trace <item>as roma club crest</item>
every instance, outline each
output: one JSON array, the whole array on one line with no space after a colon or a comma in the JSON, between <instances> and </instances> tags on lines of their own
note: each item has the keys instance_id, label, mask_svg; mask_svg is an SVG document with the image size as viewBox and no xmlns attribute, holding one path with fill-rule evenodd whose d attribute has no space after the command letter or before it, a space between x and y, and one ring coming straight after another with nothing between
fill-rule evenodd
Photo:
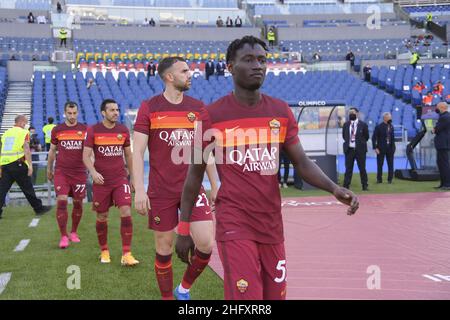
<instances>
[{"instance_id":1,"label":"as roma club crest","mask_svg":"<svg viewBox=\"0 0 450 320\"><path fill-rule=\"evenodd\" d=\"M78 131L77 134L80 138L81 137L83 133L81 132L83 131Z\"/></svg>"},{"instance_id":2,"label":"as roma club crest","mask_svg":"<svg viewBox=\"0 0 450 320\"><path fill-rule=\"evenodd\" d=\"M278 119L273 119L269 122L269 126L270 128L272 133L275 134L279 134L280 129L281 125L280 121L276 120Z\"/></svg>"},{"instance_id":3,"label":"as roma club crest","mask_svg":"<svg viewBox=\"0 0 450 320\"><path fill-rule=\"evenodd\" d=\"M187 115L187 117L190 122L194 122L196 120L196 116L193 112L189 112Z\"/></svg>"},{"instance_id":4,"label":"as roma club crest","mask_svg":"<svg viewBox=\"0 0 450 320\"><path fill-rule=\"evenodd\" d=\"M155 224L158 225L160 224L160 220L161 221L159 216L155 216L154 219Z\"/></svg>"},{"instance_id":5,"label":"as roma club crest","mask_svg":"<svg viewBox=\"0 0 450 320\"><path fill-rule=\"evenodd\" d=\"M122 140L123 139L123 135L122 134L118 134L117 137L118 140Z\"/></svg>"},{"instance_id":6,"label":"as roma club crest","mask_svg":"<svg viewBox=\"0 0 450 320\"><path fill-rule=\"evenodd\" d=\"M240 279L236 284L238 289L240 293L245 293L247 290L248 286L248 282L246 280L242 279Z\"/></svg>"}]
</instances>

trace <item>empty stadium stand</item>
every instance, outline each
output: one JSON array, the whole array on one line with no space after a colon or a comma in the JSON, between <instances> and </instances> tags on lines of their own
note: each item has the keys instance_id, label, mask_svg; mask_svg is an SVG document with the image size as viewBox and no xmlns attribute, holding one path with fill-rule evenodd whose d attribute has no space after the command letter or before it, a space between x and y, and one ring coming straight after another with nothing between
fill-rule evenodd
<instances>
[{"instance_id":1,"label":"empty stadium stand","mask_svg":"<svg viewBox=\"0 0 450 320\"><path fill-rule=\"evenodd\" d=\"M93 74L88 72L84 75L80 72L74 73L50 72L34 72L32 123L37 127L43 126L48 116L53 116L58 122L62 120L64 102L68 100L77 102L81 107L83 121L89 124L95 123L101 119L99 107L103 99L112 98L119 102L123 122L126 109L137 109L140 105L141 101L162 92L163 84L159 77L151 77L148 82L145 73L120 72L116 80L111 72ZM309 72L305 73L281 72L277 75L272 72L268 73L262 91L272 96L290 101L307 100L344 100L348 105L358 107L366 119L371 130L379 123L383 112L392 112L394 125L404 127L412 138L416 133L415 112L410 105L386 92L344 71L328 71L326 72ZM232 89L232 81L230 77L211 77L206 81L203 76L193 77L192 87L187 94L203 101L208 104L217 99L229 93ZM87 80L95 77L95 85L87 89Z\"/></svg>"},{"instance_id":2,"label":"empty stadium stand","mask_svg":"<svg viewBox=\"0 0 450 320\"><path fill-rule=\"evenodd\" d=\"M396 98L401 98L406 102L411 102L413 106L417 106L421 104L422 100L422 94L415 90L413 90L413 86L420 81L426 86L423 95L432 90L437 81L441 81L444 86L442 97L438 95L434 95L433 104L434 105L443 100L450 94L450 65L444 65L440 64L432 65L427 64L414 69L410 66L402 65L398 66L386 67L384 66L379 68L375 66L372 69L371 83L388 92L395 95Z\"/></svg>"},{"instance_id":3,"label":"empty stadium stand","mask_svg":"<svg viewBox=\"0 0 450 320\"><path fill-rule=\"evenodd\" d=\"M135 17L127 27L113 26L107 14L105 20L98 20L95 15L86 15L87 22L92 21L92 26L82 26L74 31L74 37L70 44L76 55L75 65L79 71L33 72L32 124L40 128L51 115L59 122L63 120L63 104L70 99L81 105L82 121L91 124L101 120L99 105L103 99L110 98L117 100L121 108L123 121L127 109L137 109L141 101L162 92L163 84L159 77L146 77L145 70L148 62L169 56L180 55L188 59L192 71L204 70L204 61L224 59L228 43L237 36L226 35L229 28L222 29L223 36L213 29L214 37L198 37L213 28L197 29L187 38L175 35L186 27L184 20L176 27L149 29L136 26L148 13L138 13L141 9L170 8L177 10L201 8L210 14L204 21L215 21L217 12L228 12L221 17L225 20L229 12L240 13L243 4L247 14L261 17L248 32L255 32L259 35L261 26L277 25L278 31L278 44L268 55L269 63L279 65L299 62L296 57L287 52L301 53L303 63L309 63L313 54L318 52L324 62L343 61L350 50L356 55L354 71L359 72L365 60L392 60L413 50L404 45L408 39L413 39L413 49L421 54L433 57L447 57L448 44L438 38L416 41L411 36L409 21L400 19L393 10L394 4L376 0L359 1L311 0L285 0L283 4L276 0L161 0L67 0L64 5L106 10L129 10ZM430 88L437 80L443 81L445 88L444 96L450 93L449 68L443 64L425 65L414 70L406 65L373 67L371 83L365 82L351 71L268 72L263 91L267 94L287 100L344 100L347 105L358 107L366 119L371 130L381 119L382 112L392 112L394 125L406 129L410 138L416 134L417 124L414 107L420 103L421 97L411 89L416 81L421 80ZM0 36L0 60L28 60L48 61L57 48L48 28L48 36ZM211 77L207 82L199 72L194 78L192 87L188 94L209 104L232 90L231 77ZM380 24L383 28L381 33L367 29L367 9L376 2L382 13ZM34 10L52 10L52 1L40 0L13 0L15 8ZM448 8L444 6L402 7L411 14L430 11L444 13ZM0 71L0 108L3 108L8 84L5 70ZM313 39L287 36L298 33L318 35ZM353 29L353 34L345 38L342 30ZM87 83L90 78L95 78L95 85L87 89ZM354 37L362 28L367 32ZM110 36L107 32L114 33L116 29L118 35ZM155 37L154 33L162 33L162 37ZM22 24L25 30L29 24Z\"/></svg>"},{"instance_id":4,"label":"empty stadium stand","mask_svg":"<svg viewBox=\"0 0 450 320\"><path fill-rule=\"evenodd\" d=\"M187 0L109 0L105 1L93 0L94 1L86 0L69 0L65 3L73 5L91 5L120 6L143 7L171 7L175 8L182 7L190 7L194 5L201 7L210 8L237 8L237 0L193 0L195 1Z\"/></svg>"},{"instance_id":5,"label":"empty stadium stand","mask_svg":"<svg viewBox=\"0 0 450 320\"><path fill-rule=\"evenodd\" d=\"M446 5L441 5L419 6L407 6L403 7L404 10L409 13L415 16L423 15L424 16L429 13L431 13L435 15L449 15L450 13L450 4Z\"/></svg>"},{"instance_id":6,"label":"empty stadium stand","mask_svg":"<svg viewBox=\"0 0 450 320\"><path fill-rule=\"evenodd\" d=\"M54 43L53 39L49 38L35 38L13 37L0 37L0 60L9 60L14 54L15 60L31 61L33 59L40 61L48 61L50 58L50 56L54 49Z\"/></svg>"},{"instance_id":7,"label":"empty stadium stand","mask_svg":"<svg viewBox=\"0 0 450 320\"><path fill-rule=\"evenodd\" d=\"M16 0L15 3L15 8L18 9L41 10L50 10L51 8L51 0Z\"/></svg>"},{"instance_id":8,"label":"empty stadium stand","mask_svg":"<svg viewBox=\"0 0 450 320\"><path fill-rule=\"evenodd\" d=\"M0 124L2 119L6 98L8 87L8 82L7 69L4 67L0 67Z\"/></svg>"}]
</instances>

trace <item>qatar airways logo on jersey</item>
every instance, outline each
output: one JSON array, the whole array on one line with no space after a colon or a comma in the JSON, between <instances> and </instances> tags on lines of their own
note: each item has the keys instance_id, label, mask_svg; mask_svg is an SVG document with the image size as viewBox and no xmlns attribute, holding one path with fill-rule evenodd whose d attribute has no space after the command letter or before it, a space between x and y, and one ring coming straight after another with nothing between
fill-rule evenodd
<instances>
[{"instance_id":1,"label":"qatar airways logo on jersey","mask_svg":"<svg viewBox=\"0 0 450 320\"><path fill-rule=\"evenodd\" d=\"M171 132L164 131L160 131L159 136L160 139L166 142L167 142L168 146L175 147L187 147L185 146L191 147L194 136L194 130L178 129Z\"/></svg>"},{"instance_id":2,"label":"qatar airways logo on jersey","mask_svg":"<svg viewBox=\"0 0 450 320\"><path fill-rule=\"evenodd\" d=\"M278 167L278 147L269 147L265 146L263 147L251 147L247 149L239 150L240 148L237 149L227 150L228 163L235 164L242 166L242 172L250 172L273 173L275 169L277 173Z\"/></svg>"},{"instance_id":3,"label":"qatar airways logo on jersey","mask_svg":"<svg viewBox=\"0 0 450 320\"><path fill-rule=\"evenodd\" d=\"M199 164L210 162L209 156L213 151L214 155L214 160L216 164L227 164L239 166L241 167L242 172L257 172L262 175L273 175L278 172L279 162L279 140L281 124L277 119L273 119L267 123L267 128L249 128L243 129L238 126L221 130L214 128L202 131L202 123L198 121L191 137L193 148L173 147L171 155L171 159L174 164ZM189 151L193 150L193 154Z\"/></svg>"},{"instance_id":4,"label":"qatar airways logo on jersey","mask_svg":"<svg viewBox=\"0 0 450 320\"><path fill-rule=\"evenodd\" d=\"M82 150L83 146L83 141L81 140L64 140L59 142L64 149L69 150Z\"/></svg>"},{"instance_id":5,"label":"qatar airways logo on jersey","mask_svg":"<svg viewBox=\"0 0 450 320\"><path fill-rule=\"evenodd\" d=\"M122 156L123 154L123 146L121 145L117 145L113 146L98 146L98 147L97 151L101 153L103 156L107 157L111 157Z\"/></svg>"}]
</instances>

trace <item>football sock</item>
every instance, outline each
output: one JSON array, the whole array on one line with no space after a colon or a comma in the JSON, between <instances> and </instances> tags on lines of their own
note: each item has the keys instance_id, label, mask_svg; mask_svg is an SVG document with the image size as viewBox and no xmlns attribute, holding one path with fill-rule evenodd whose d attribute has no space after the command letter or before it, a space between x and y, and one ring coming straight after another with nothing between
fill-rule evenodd
<instances>
[{"instance_id":1,"label":"football sock","mask_svg":"<svg viewBox=\"0 0 450 320\"><path fill-rule=\"evenodd\" d=\"M156 253L155 262L154 269L155 267L155 272L157 280L161 294L163 300L174 300L172 289L173 289L173 274L171 258L171 254L164 256Z\"/></svg>"},{"instance_id":2,"label":"football sock","mask_svg":"<svg viewBox=\"0 0 450 320\"><path fill-rule=\"evenodd\" d=\"M57 204L56 217L58 225L60 230L61 236L67 236L67 223L68 219L67 204L67 200L57 200Z\"/></svg>"},{"instance_id":3,"label":"football sock","mask_svg":"<svg viewBox=\"0 0 450 320\"><path fill-rule=\"evenodd\" d=\"M97 219L96 224L96 229L99 243L101 251L108 250L107 240L107 236L108 228L107 221L98 221Z\"/></svg>"},{"instance_id":4,"label":"football sock","mask_svg":"<svg viewBox=\"0 0 450 320\"><path fill-rule=\"evenodd\" d=\"M184 274L181 284L183 289L189 290L194 282L197 278L203 271L208 264L212 253L207 254L199 251L200 250L195 249L194 255L191 259L191 264L187 268Z\"/></svg>"},{"instance_id":5,"label":"football sock","mask_svg":"<svg viewBox=\"0 0 450 320\"><path fill-rule=\"evenodd\" d=\"M123 255L124 255L129 252L130 252L132 238L133 228L131 215L126 217L121 217L121 229L122 247Z\"/></svg>"},{"instance_id":6,"label":"football sock","mask_svg":"<svg viewBox=\"0 0 450 320\"><path fill-rule=\"evenodd\" d=\"M83 209L81 201L75 201L73 202L72 219L72 227L71 232L77 232L78 226L82 217L83 211Z\"/></svg>"}]
</instances>

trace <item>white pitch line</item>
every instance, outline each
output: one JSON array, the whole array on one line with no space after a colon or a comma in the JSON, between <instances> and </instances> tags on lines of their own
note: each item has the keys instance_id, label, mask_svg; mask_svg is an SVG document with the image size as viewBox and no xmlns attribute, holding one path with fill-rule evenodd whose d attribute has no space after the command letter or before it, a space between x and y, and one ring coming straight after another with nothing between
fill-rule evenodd
<instances>
[{"instance_id":1,"label":"white pitch line","mask_svg":"<svg viewBox=\"0 0 450 320\"><path fill-rule=\"evenodd\" d=\"M0 276L0 295L2 294L11 278L12 273L1 273Z\"/></svg>"},{"instance_id":2,"label":"white pitch line","mask_svg":"<svg viewBox=\"0 0 450 320\"><path fill-rule=\"evenodd\" d=\"M38 218L34 218L29 225L30 228L35 227L37 227L38 224L40 219Z\"/></svg>"},{"instance_id":3,"label":"white pitch line","mask_svg":"<svg viewBox=\"0 0 450 320\"><path fill-rule=\"evenodd\" d=\"M14 252L17 252L22 251L26 248L30 241L30 239L24 239L22 240L21 240L14 250Z\"/></svg>"},{"instance_id":4,"label":"white pitch line","mask_svg":"<svg viewBox=\"0 0 450 320\"><path fill-rule=\"evenodd\" d=\"M425 274L424 273L423 277L427 278L436 282L442 282L442 280L438 278Z\"/></svg>"}]
</instances>

